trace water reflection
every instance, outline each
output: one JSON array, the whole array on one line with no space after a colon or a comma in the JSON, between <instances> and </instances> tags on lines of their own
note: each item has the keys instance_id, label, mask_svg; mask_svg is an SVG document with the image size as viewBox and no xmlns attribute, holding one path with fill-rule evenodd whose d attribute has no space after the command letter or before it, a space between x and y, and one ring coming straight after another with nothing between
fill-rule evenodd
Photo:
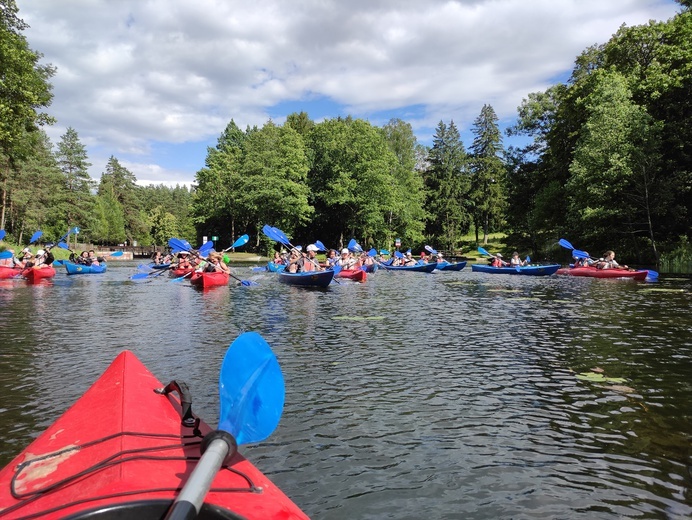
<instances>
[{"instance_id":1,"label":"water reflection","mask_svg":"<svg viewBox=\"0 0 692 520\"><path fill-rule=\"evenodd\" d=\"M691 515L689 460L691 403L690 282L686 279L647 284L629 281L495 276L467 272L427 274L377 272L364 285L349 282L314 291L279 284L272 276L241 271L240 278L257 280L259 286L217 288L202 292L162 277L140 283L127 281L134 267L117 265L102 276L58 277L49 285L34 286L13 282L0 286L1 326L0 387L5 395L0 452L4 462L87 388L121 349L130 347L160 379L183 378L191 387L197 411L213 424L217 419L217 369L230 342L243 330L257 330L267 339L279 358L287 383L286 407L279 428L268 442L244 448L247 455L314 518L463 518L558 517L619 518L623 516L685 518ZM576 379L576 374L600 367L609 377L625 377L629 392Z\"/></svg>"}]
</instances>

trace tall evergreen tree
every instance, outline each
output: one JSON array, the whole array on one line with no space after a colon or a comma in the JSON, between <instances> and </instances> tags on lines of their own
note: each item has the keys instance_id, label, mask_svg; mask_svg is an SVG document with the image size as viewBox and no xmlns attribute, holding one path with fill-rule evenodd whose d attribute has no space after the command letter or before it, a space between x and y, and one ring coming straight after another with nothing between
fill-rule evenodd
<instances>
[{"instance_id":1,"label":"tall evergreen tree","mask_svg":"<svg viewBox=\"0 0 692 520\"><path fill-rule=\"evenodd\" d=\"M109 196L120 204L124 217L126 237L131 243L135 240L139 242L146 241L149 236L149 227L145 213L143 216L141 202L139 198L134 174L121 165L115 157L111 156L101 177L98 192L100 196Z\"/></svg>"},{"instance_id":2,"label":"tall evergreen tree","mask_svg":"<svg viewBox=\"0 0 692 520\"><path fill-rule=\"evenodd\" d=\"M471 164L472 178L471 199L473 206L473 216L476 232L476 241L479 242L478 229L482 228L484 233L483 244L487 244L489 231L491 224L501 224L503 213L506 207L505 190L505 166L501 157L503 152L501 135L497 123L498 119L491 105L485 104L482 108L471 129L474 139L471 148L472 153Z\"/></svg>"},{"instance_id":3,"label":"tall evergreen tree","mask_svg":"<svg viewBox=\"0 0 692 520\"><path fill-rule=\"evenodd\" d=\"M468 167L468 159L458 129L452 120L448 126L440 120L433 138L433 144L428 157L429 164L425 176L427 191L427 204L429 215L426 233L430 238L438 241L445 249L454 249L458 246L461 235L467 232L470 227L471 219L469 194L471 185Z\"/></svg>"},{"instance_id":4,"label":"tall evergreen tree","mask_svg":"<svg viewBox=\"0 0 692 520\"><path fill-rule=\"evenodd\" d=\"M87 149L80 141L77 132L70 126L61 138L55 154L58 165L64 176L65 194L63 210L65 219L69 227L76 225L83 228L88 228L93 210L94 199L91 190L96 186L87 169L92 165L88 161Z\"/></svg>"}]
</instances>

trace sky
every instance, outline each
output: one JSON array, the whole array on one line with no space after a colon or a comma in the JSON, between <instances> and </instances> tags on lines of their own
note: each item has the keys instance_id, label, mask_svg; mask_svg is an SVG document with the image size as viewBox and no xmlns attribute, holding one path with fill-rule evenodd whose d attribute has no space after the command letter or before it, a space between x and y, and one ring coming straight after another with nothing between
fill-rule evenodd
<instances>
[{"instance_id":1,"label":"sky","mask_svg":"<svg viewBox=\"0 0 692 520\"><path fill-rule=\"evenodd\" d=\"M207 155L231 119L241 128L264 125L269 119L281 125L290 113L304 111L315 121L350 115L380 126L397 117L411 124L419 142L430 146L437 123L454 121L467 148L472 144L471 126L485 103L493 106L502 129L514 123L521 100L569 77L576 57L590 45L606 43L622 24L632 26L672 18L680 9L674 0L116 0L16 0L20 17L31 26L24 33L32 49L43 54L42 63L58 67L52 82L54 98L47 110L58 122L45 130L56 145L69 126L76 130L89 155L91 177L98 179L111 155L136 176L139 184L192 184Z\"/></svg>"}]
</instances>

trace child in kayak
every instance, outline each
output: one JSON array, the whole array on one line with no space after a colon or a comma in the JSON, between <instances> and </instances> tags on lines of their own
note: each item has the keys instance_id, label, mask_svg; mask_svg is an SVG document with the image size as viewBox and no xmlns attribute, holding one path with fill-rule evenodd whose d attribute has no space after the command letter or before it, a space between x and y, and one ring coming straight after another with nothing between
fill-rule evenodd
<instances>
[{"instance_id":1,"label":"child in kayak","mask_svg":"<svg viewBox=\"0 0 692 520\"><path fill-rule=\"evenodd\" d=\"M629 266L625 265L621 266L615 261L615 252L611 250L606 251L603 258L599 259L597 267L601 269L620 269L627 270Z\"/></svg>"}]
</instances>

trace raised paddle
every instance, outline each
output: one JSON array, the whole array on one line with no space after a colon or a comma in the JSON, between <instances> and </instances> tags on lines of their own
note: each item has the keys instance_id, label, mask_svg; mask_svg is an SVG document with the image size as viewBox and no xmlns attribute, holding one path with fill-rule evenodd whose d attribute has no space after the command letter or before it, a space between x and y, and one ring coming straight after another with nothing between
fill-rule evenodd
<instances>
[{"instance_id":1,"label":"raised paddle","mask_svg":"<svg viewBox=\"0 0 692 520\"><path fill-rule=\"evenodd\" d=\"M6 231L3 229L1 229L0 232L0 240L2 240L4 239L6 235Z\"/></svg>"},{"instance_id":2,"label":"raised paddle","mask_svg":"<svg viewBox=\"0 0 692 520\"><path fill-rule=\"evenodd\" d=\"M40 239L43 234L43 232L39 230L40 231L36 231L32 236L29 242L29 244L32 244Z\"/></svg>"},{"instance_id":3,"label":"raised paddle","mask_svg":"<svg viewBox=\"0 0 692 520\"><path fill-rule=\"evenodd\" d=\"M438 253L438 251L431 247L432 246L426 245L423 247L429 252L434 255L437 255Z\"/></svg>"},{"instance_id":4,"label":"raised paddle","mask_svg":"<svg viewBox=\"0 0 692 520\"><path fill-rule=\"evenodd\" d=\"M226 252L232 249L238 248L243 246L248 243L249 239L249 235L245 234L240 237L228 248L223 250L222 252Z\"/></svg>"},{"instance_id":5,"label":"raised paddle","mask_svg":"<svg viewBox=\"0 0 692 520\"><path fill-rule=\"evenodd\" d=\"M191 520L198 515L214 478L224 463L229 462L236 453L238 445L256 443L264 440L271 435L278 425L283 409L285 397L284 379L276 357L265 340L257 332L245 332L230 345L221 366L219 381L220 414L218 429L208 434L202 442L203 454L166 516L166 520Z\"/></svg>"},{"instance_id":6,"label":"raised paddle","mask_svg":"<svg viewBox=\"0 0 692 520\"><path fill-rule=\"evenodd\" d=\"M3 251L1 252L0 253L0 259L8 259L13 257L13 253L10 251Z\"/></svg>"},{"instance_id":7,"label":"raised paddle","mask_svg":"<svg viewBox=\"0 0 692 520\"><path fill-rule=\"evenodd\" d=\"M565 239L561 238L558 242L561 247L571 250L577 249L576 248L572 246L572 244Z\"/></svg>"}]
</instances>

